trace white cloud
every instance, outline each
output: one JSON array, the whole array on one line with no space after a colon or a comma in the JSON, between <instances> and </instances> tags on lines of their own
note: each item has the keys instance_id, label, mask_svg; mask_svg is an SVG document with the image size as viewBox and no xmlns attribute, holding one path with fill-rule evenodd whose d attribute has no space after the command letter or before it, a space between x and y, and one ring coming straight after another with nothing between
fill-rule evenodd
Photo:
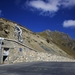
<instances>
[{"instance_id":1,"label":"white cloud","mask_svg":"<svg viewBox=\"0 0 75 75\"><path fill-rule=\"evenodd\" d=\"M27 5L40 11L42 11L42 13L45 13L50 14L56 12L59 10L59 6L58 8L59 4L59 0L50 0L46 2L45 2L42 0L34 0L36 1L32 0L34 1L27 2Z\"/></svg>"},{"instance_id":2,"label":"white cloud","mask_svg":"<svg viewBox=\"0 0 75 75\"><path fill-rule=\"evenodd\" d=\"M0 10L0 18L2 15L2 10Z\"/></svg>"},{"instance_id":3,"label":"white cloud","mask_svg":"<svg viewBox=\"0 0 75 75\"><path fill-rule=\"evenodd\" d=\"M63 0L62 4L61 2L62 7L67 8L73 8L71 7L75 6L75 0Z\"/></svg>"},{"instance_id":4,"label":"white cloud","mask_svg":"<svg viewBox=\"0 0 75 75\"><path fill-rule=\"evenodd\" d=\"M52 1L51 3L46 3L43 1L31 1L30 3L30 7L31 6L35 8L40 10L52 12L56 12L58 10L58 6L56 5L59 4Z\"/></svg>"},{"instance_id":5,"label":"white cloud","mask_svg":"<svg viewBox=\"0 0 75 75\"><path fill-rule=\"evenodd\" d=\"M63 23L63 27L67 27L65 28L70 27L75 27L75 20L65 20Z\"/></svg>"},{"instance_id":6,"label":"white cloud","mask_svg":"<svg viewBox=\"0 0 75 75\"><path fill-rule=\"evenodd\" d=\"M28 2L24 5L26 6L26 5L33 8L35 10L39 10L41 14L42 13L49 14L49 15L54 13L59 12L57 11L61 9L61 7L64 8L70 8L74 6L75 6L75 0L45 0L47 1L41 0L29 0L31 1L26 1Z\"/></svg>"}]
</instances>

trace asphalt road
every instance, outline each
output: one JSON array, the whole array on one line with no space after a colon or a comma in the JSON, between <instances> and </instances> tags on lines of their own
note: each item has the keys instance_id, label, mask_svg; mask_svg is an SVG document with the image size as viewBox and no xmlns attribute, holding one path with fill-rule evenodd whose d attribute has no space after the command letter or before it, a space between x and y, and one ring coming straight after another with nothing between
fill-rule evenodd
<instances>
[{"instance_id":1,"label":"asphalt road","mask_svg":"<svg viewBox=\"0 0 75 75\"><path fill-rule=\"evenodd\" d=\"M16 64L12 65L14 64L8 65L4 65L0 66L0 75L75 75L75 63L73 62L36 62L32 63L20 63Z\"/></svg>"}]
</instances>

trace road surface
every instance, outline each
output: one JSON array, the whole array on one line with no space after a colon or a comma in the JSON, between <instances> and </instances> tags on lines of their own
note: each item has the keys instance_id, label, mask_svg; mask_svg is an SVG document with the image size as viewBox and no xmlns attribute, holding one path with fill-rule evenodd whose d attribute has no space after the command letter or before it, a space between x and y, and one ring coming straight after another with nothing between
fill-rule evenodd
<instances>
[{"instance_id":1,"label":"road surface","mask_svg":"<svg viewBox=\"0 0 75 75\"><path fill-rule=\"evenodd\" d=\"M73 62L33 62L35 63L31 62L33 63L22 63L7 65L1 65L0 68L0 75L75 75L75 63Z\"/></svg>"}]
</instances>

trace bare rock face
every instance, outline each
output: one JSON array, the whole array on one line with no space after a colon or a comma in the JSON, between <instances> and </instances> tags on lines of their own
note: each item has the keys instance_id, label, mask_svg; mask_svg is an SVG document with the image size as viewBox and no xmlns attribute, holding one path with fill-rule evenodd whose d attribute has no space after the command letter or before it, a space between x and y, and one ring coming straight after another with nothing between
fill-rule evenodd
<instances>
[{"instance_id":1,"label":"bare rock face","mask_svg":"<svg viewBox=\"0 0 75 75\"><path fill-rule=\"evenodd\" d=\"M45 54L45 53L49 53L56 56L64 56L64 57L73 58L70 56L71 54L69 54L66 50L71 51L71 49L68 50L66 47L68 47L68 45L67 45L69 43L69 45L72 49L75 49L75 46L74 45L72 46L72 44L74 44L74 43L71 44L70 42L71 42L72 39L71 38L67 40L70 40L69 42L67 42L67 44L66 43L64 40L62 41L62 39L67 38L65 36L63 36L63 34L62 34L60 32L58 33L58 32L52 32L53 31L47 30L46 32L42 32L42 33L35 33L29 30L30 30L15 22L12 22L13 21L7 20L2 18L0 19L0 37L3 37L8 39L12 39L22 43L32 48L32 49L34 49L35 51L42 52ZM16 27L15 24L17 25L17 29L15 30ZM66 47L64 46L67 45ZM63 38L61 39L61 37ZM62 35L62 36L59 35ZM62 45L62 44L64 44ZM64 47L62 48L62 47ZM63 49L63 48L65 48ZM72 46L72 47L71 46ZM40 53L39 54L40 54ZM45 57L46 58L46 57ZM43 60L43 59L42 59Z\"/></svg>"},{"instance_id":2,"label":"bare rock face","mask_svg":"<svg viewBox=\"0 0 75 75\"><path fill-rule=\"evenodd\" d=\"M0 22L0 37L7 37L9 33L10 29L9 25L6 25L2 22Z\"/></svg>"}]
</instances>

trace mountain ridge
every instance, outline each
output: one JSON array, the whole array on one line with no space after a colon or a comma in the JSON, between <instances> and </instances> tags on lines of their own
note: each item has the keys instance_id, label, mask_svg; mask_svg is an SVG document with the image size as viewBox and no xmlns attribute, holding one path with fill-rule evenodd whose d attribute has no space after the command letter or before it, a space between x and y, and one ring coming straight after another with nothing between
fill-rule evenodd
<instances>
[{"instance_id":1,"label":"mountain ridge","mask_svg":"<svg viewBox=\"0 0 75 75\"><path fill-rule=\"evenodd\" d=\"M49 31L40 32L40 33L38 33L40 36L44 37L45 39L47 39L48 42L51 41L61 48L62 49L69 54L72 55L73 57L75 57L75 55L74 54L75 54L75 51L74 51L75 50L75 42L74 39L73 39L67 34L66 33L60 32L59 31L52 31L52 32L49 32ZM70 53L70 52L72 52ZM73 53L74 52L74 53ZM73 55L72 55L73 54Z\"/></svg>"},{"instance_id":2,"label":"mountain ridge","mask_svg":"<svg viewBox=\"0 0 75 75\"><path fill-rule=\"evenodd\" d=\"M16 24L21 28L23 33L22 32L23 44L25 44L30 47L35 49L37 51L47 53L45 52L57 55L66 57L71 58L75 56L73 54L73 56L66 52L64 52L66 51L62 49L59 45L54 39L55 38L50 36L54 35L52 32L53 31L48 30L49 32L50 33L46 32L48 33L44 35L47 35L44 37L39 33L32 32L32 31L22 26L15 22L11 21L10 21L6 19L1 18L0 21L0 37L6 38L10 39L17 40L16 36L15 35L14 28L15 30L15 24ZM51 35L49 34L51 33Z\"/></svg>"}]
</instances>

